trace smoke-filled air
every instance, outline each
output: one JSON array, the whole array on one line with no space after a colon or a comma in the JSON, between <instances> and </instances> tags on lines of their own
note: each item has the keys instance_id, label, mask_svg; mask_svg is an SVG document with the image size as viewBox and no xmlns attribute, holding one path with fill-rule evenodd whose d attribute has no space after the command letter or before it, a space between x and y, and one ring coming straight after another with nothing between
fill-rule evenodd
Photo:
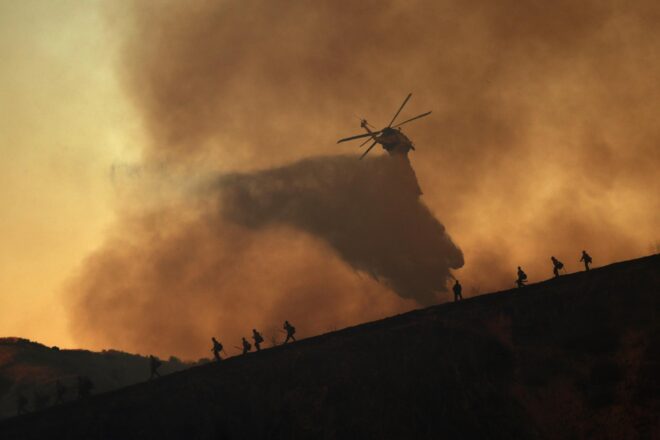
<instances>
[{"instance_id":1,"label":"smoke-filled air","mask_svg":"<svg viewBox=\"0 0 660 440\"><path fill-rule=\"evenodd\" d=\"M277 224L292 226L323 240L352 268L372 275L388 286L401 297L414 299L421 304L432 304L436 299L436 292L445 291L446 281L451 277L450 270L463 266L463 254L453 243L442 226L418 199L419 189L413 172L406 160L396 157L381 157L359 162L349 155L309 159L287 166L247 175L230 175L223 178L219 188L226 219L255 229Z\"/></svg>"},{"instance_id":2,"label":"smoke-filled air","mask_svg":"<svg viewBox=\"0 0 660 440\"><path fill-rule=\"evenodd\" d=\"M77 341L87 346L194 358L209 355L210 337L216 335L229 349L256 327L275 342L284 339L280 329L285 318L295 324L301 337L312 335L450 299L446 289L454 276L462 281L465 296L512 287L518 264L535 281L551 277L550 255L564 261L568 270L578 270L581 250L588 249L596 266L657 251L660 226L660 146L659 32L660 8L656 2L558 1L286 1L125 2L108 5L107 23L120 38L117 71L148 138L135 171L115 180L121 207L104 244L85 260L69 284L71 329ZM431 110L433 114L401 127L415 145L409 160L389 156L378 146L361 162L359 141L336 144L337 139L360 133L360 117L378 128L386 126L408 92L414 93L399 119Z\"/></svg>"}]
</instances>

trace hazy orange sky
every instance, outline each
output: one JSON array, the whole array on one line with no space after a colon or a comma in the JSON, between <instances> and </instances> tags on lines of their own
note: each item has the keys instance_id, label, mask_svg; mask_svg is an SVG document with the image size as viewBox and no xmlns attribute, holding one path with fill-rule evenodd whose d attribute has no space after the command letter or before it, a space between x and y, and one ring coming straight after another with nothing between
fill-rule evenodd
<instances>
[{"instance_id":1,"label":"hazy orange sky","mask_svg":"<svg viewBox=\"0 0 660 440\"><path fill-rule=\"evenodd\" d=\"M64 282L80 264L85 255L98 246L113 215L115 198L111 176L112 165L135 160L139 152L139 135L134 116L117 82L114 65L116 50L99 2L26 0L22 1L0 1L0 185L0 334L28 337L50 344L72 345L73 341L66 328L67 318L61 299Z\"/></svg>"},{"instance_id":2,"label":"hazy orange sky","mask_svg":"<svg viewBox=\"0 0 660 440\"><path fill-rule=\"evenodd\" d=\"M537 1L337 2L287 2L287 9L275 2L96 2L0 1L0 203L0 335L17 335L60 346L114 347L128 350L191 354L182 341L139 343L142 334L118 336L78 323L71 334L67 292L81 273L86 274L85 298L93 298L98 279L89 275L122 235L144 233L143 226L127 230L132 214L156 206L176 207L182 192L211 173L245 172L283 165L320 154L357 153L357 146L335 143L337 138L359 132L357 113L377 125L385 123L408 92L415 93L404 113L408 116L432 109L434 114L405 128L418 147L410 156L424 193L423 199L464 253L466 265L455 274L463 280L467 295L512 287L517 264L523 265L533 282L550 276L549 255L557 255L570 271L579 269L580 250L589 249L597 265L658 252L660 217L660 129L656 120L660 110L659 7L653 2L558 1L551 5ZM388 290L369 279L357 278L322 242L288 231L258 233L271 249L286 249L292 262L275 275L264 270L264 281L246 280L237 268L232 280L258 289L271 282L286 292L306 259L328 265L320 280L337 280L339 290L362 289L367 292L356 301L342 295L349 323L405 309ZM261 270L277 263L278 250L270 257L247 245L246 256L263 258ZM196 332L223 331L210 315ZM128 236L137 249L157 249L144 237ZM151 232L158 236L168 222L162 217ZM127 283L131 297L140 298L139 285ZM318 328L333 327L333 315L327 315ZM178 216L171 227L182 231ZM134 254L117 257L129 262ZM173 311L178 303L165 303ZM125 326L119 318L112 325Z\"/></svg>"}]
</instances>

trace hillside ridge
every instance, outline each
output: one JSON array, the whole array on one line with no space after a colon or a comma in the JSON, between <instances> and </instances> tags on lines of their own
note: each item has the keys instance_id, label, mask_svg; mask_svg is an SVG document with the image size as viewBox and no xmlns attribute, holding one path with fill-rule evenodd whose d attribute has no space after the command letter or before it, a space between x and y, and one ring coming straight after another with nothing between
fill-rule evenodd
<instances>
[{"instance_id":1,"label":"hillside ridge","mask_svg":"<svg viewBox=\"0 0 660 440\"><path fill-rule=\"evenodd\" d=\"M660 434L657 416L660 407L657 371L660 364L660 254L565 275L523 287L471 297L457 303L445 303L307 338L293 343L227 359L218 364L196 366L158 379L1 422L0 433L3 438L38 438L48 432L51 438L262 438L435 438L439 435L490 438L651 438Z\"/></svg>"}]
</instances>

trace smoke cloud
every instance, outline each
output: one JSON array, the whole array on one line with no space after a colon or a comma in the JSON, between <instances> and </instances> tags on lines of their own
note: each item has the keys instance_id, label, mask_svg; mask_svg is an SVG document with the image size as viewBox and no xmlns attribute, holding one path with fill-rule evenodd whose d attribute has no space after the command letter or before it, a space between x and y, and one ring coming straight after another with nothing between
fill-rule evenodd
<instances>
[{"instance_id":1,"label":"smoke cloud","mask_svg":"<svg viewBox=\"0 0 660 440\"><path fill-rule=\"evenodd\" d=\"M239 341L241 336L249 335L253 325L279 341L278 324L289 318L306 334L310 335L437 301L437 293L444 291L451 269L463 266L463 256L437 220L419 200L419 187L407 159L382 157L359 161L354 156L332 156L307 159L290 165L249 173L236 173L205 180L178 198L170 195L168 208L158 204L149 213L139 212L108 245L88 261L74 288L81 294L75 307L81 334L93 334L111 344L120 342L147 352L154 347L191 356L203 353L209 335L218 334L230 341Z\"/></svg>"},{"instance_id":2,"label":"smoke cloud","mask_svg":"<svg viewBox=\"0 0 660 440\"><path fill-rule=\"evenodd\" d=\"M655 117L660 112L658 3L652 2L556 1L362 1L275 2L271 1L113 3L107 17L122 38L121 74L151 142L144 146L144 167L159 168L163 182L155 195L151 184L127 198L117 226L104 246L84 264L72 286L72 325L83 344L111 345L128 350L202 354L208 334L246 334L252 325L267 327L281 319L299 320L310 333L395 313L428 301L462 258L432 214L437 213L465 254L466 267L456 272L469 294L513 286L516 265L523 265L532 282L551 276L550 254L565 262L568 270L578 270L580 250L588 249L598 265L647 253L658 240L660 133ZM403 127L418 148L410 156L424 194L420 200L367 184L385 158L362 163L333 155L353 152L351 144L335 145L335 139L358 132L356 114L379 126L387 123L406 93L414 93L401 118L432 110L432 115ZM179 195L180 185L172 175L210 182ZM399 259L408 251L416 276ZM398 201L391 211L384 209L386 196ZM382 241L387 232L401 234ZM382 249L370 255L376 242Z\"/></svg>"},{"instance_id":3,"label":"smoke cloud","mask_svg":"<svg viewBox=\"0 0 660 440\"><path fill-rule=\"evenodd\" d=\"M415 301L401 299L371 277L355 273L326 242L315 237L327 234L328 241L353 259L355 265L384 277L404 295L416 292L410 283L408 268L391 268L398 259L373 253L373 261L359 260L371 250L374 234L367 226L356 226L357 230L367 232L364 238L353 236L349 222L371 221L374 215L382 213L381 223L396 226L403 219L417 221L413 226L426 227L441 235L446 248L435 249L422 245L418 257L442 264L427 282L426 288L441 288L447 275L447 258L460 262L461 254L442 234L442 227L418 204L417 214L401 216L371 202L373 211L360 216L356 205L335 225L326 223L318 214L334 209L333 202L346 203L341 194L335 196L329 185L333 180L322 183L308 174L315 168L326 168L329 161L332 171L349 161L327 158L260 173L228 176L208 182L184 199L169 198L170 206L160 206L126 217L105 246L88 260L73 287L77 293L74 308L76 332L84 342L126 347L143 352L175 353L192 358L205 353L210 335L219 335L231 354L242 336L248 336L254 326L263 332L269 342L281 342L280 326L285 318L294 322L304 337L414 307ZM289 186L292 180L306 175L309 181ZM384 248L398 247L396 243L383 243ZM374 231L381 231L383 226L374 225ZM313 235L304 231L319 228ZM453 251L454 255L442 255L446 251ZM346 242L351 237L356 243Z\"/></svg>"},{"instance_id":4,"label":"smoke cloud","mask_svg":"<svg viewBox=\"0 0 660 440\"><path fill-rule=\"evenodd\" d=\"M408 161L400 157L385 157L359 162L354 157L339 156L310 159L289 166L249 175L233 175L221 179L223 205L230 220L253 228L276 224L290 225L324 239L353 268L366 272L383 281L402 297L414 299L421 304L430 304L437 300L436 293L445 290L446 281L451 277L449 269L457 269L463 265L463 255L445 232L444 228L418 199L418 185Z\"/></svg>"}]
</instances>

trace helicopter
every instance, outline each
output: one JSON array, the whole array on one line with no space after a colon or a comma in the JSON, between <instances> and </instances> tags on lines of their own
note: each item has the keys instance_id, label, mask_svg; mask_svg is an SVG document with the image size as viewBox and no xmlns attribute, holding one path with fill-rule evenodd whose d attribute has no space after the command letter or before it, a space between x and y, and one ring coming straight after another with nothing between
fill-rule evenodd
<instances>
[{"instance_id":1,"label":"helicopter","mask_svg":"<svg viewBox=\"0 0 660 440\"><path fill-rule=\"evenodd\" d=\"M370 124L365 119L361 119L361 127L365 129L368 133L347 137L336 142L340 143L356 139L367 138L360 146L360 148L371 140L374 140L364 153L360 156L360 160L365 157L377 143L381 144L383 148L391 155L401 155L407 158L407 154L411 149L415 150L413 143L400 129L401 126L407 123L431 114L431 110L427 112L393 125L396 119L413 94L411 92L405 99L387 127L373 132L370 128Z\"/></svg>"}]
</instances>

